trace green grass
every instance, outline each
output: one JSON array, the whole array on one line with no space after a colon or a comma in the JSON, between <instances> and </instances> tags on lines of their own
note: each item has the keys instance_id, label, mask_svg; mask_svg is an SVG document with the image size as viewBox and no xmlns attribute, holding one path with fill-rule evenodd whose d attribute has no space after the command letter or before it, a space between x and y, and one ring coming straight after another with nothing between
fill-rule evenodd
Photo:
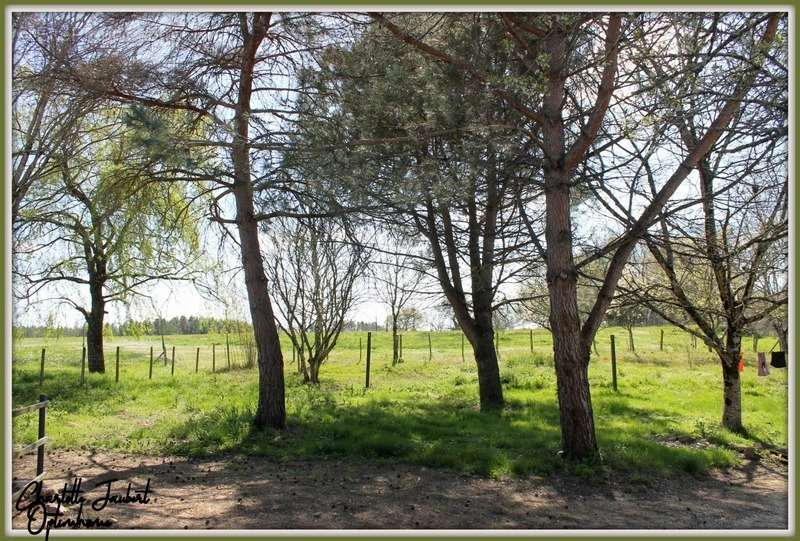
<instances>
[{"instance_id":1,"label":"green grass","mask_svg":"<svg viewBox=\"0 0 800 541\"><path fill-rule=\"evenodd\" d=\"M254 433L250 428L257 395L257 370L237 367L244 355L233 346L232 370L227 370L224 336L168 336L167 347L176 346L175 376L163 363L155 363L152 381L148 379L149 346L160 352L160 338L119 337L106 340L106 374L87 374L86 386L79 387L81 339L26 339L15 342L12 369L14 407L32 403L39 396L39 354L47 346L45 385L40 390L53 399L47 413L50 445L61 448L103 448L138 453L204 455L226 452L241 452L286 459L322 457L421 464L492 476L547 474L567 469L576 474L594 475L603 469L627 472L636 477L683 472L695 474L737 463L737 447L756 445L787 446L787 370L773 370L768 378L757 377L752 343L745 339L746 370L743 376L743 406L747 437L720 429L722 389L720 365L702 345L690 349L687 334L666 326L664 351L659 351L659 327L635 329L636 353L627 352L627 331L618 328L601 330L590 366L593 404L603 464L569 466L559 459L559 426L550 338L545 330L534 331L534 352L530 351L528 330L500 333L501 376L508 405L498 413L481 413L478 408L477 372L466 343L466 363L462 361L460 332L433 333L433 359L429 363L427 332L403 333L404 363L391 368L391 334L373 333L371 389L364 391L364 358L359 364L359 338L366 348L366 333L345 333L322 371L320 388L303 385L292 368L290 343L283 336L289 431ZM13 429L15 444L36 439L36 415L15 417ZM617 337L619 392L611 390L609 337L612 332ZM114 350L120 346L120 383L114 383ZM211 343L217 343L216 373L211 373ZM775 339L761 338L760 350L771 349ZM194 373L196 347L201 347L199 374Z\"/></svg>"}]
</instances>

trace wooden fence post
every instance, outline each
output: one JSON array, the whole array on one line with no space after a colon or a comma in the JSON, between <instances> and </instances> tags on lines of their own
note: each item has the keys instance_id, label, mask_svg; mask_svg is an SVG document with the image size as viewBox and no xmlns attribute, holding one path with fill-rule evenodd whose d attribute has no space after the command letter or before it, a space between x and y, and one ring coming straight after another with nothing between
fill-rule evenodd
<instances>
[{"instance_id":1,"label":"wooden fence post","mask_svg":"<svg viewBox=\"0 0 800 541\"><path fill-rule=\"evenodd\" d=\"M462 363L465 362L464 347L464 335L462 331L461 336L461 351Z\"/></svg>"},{"instance_id":2,"label":"wooden fence post","mask_svg":"<svg viewBox=\"0 0 800 541\"><path fill-rule=\"evenodd\" d=\"M195 372L198 373L199 369L199 356L200 350L199 346L196 350L196 368Z\"/></svg>"},{"instance_id":3,"label":"wooden fence post","mask_svg":"<svg viewBox=\"0 0 800 541\"><path fill-rule=\"evenodd\" d=\"M529 331L530 353L534 353L534 346L533 335L533 331L531 328Z\"/></svg>"},{"instance_id":4,"label":"wooden fence post","mask_svg":"<svg viewBox=\"0 0 800 541\"><path fill-rule=\"evenodd\" d=\"M81 373L80 384L84 386L85 380L85 369L86 351L86 347L82 345L81 367Z\"/></svg>"},{"instance_id":5,"label":"wooden fence post","mask_svg":"<svg viewBox=\"0 0 800 541\"><path fill-rule=\"evenodd\" d=\"M42 406L39 411L38 436L40 440L45 437L46 406ZM37 454L37 468L36 470L37 476L44 472L44 456L45 450L44 443L38 447ZM49 400L46 394L40 394L39 399L40 403Z\"/></svg>"},{"instance_id":6,"label":"wooden fence post","mask_svg":"<svg viewBox=\"0 0 800 541\"><path fill-rule=\"evenodd\" d=\"M612 382L613 390L617 392L617 378L616 359L615 342L615 338L613 334L610 336L611 342L611 352L612 374Z\"/></svg>"},{"instance_id":7,"label":"wooden fence post","mask_svg":"<svg viewBox=\"0 0 800 541\"><path fill-rule=\"evenodd\" d=\"M171 375L174 376L175 362L175 346L172 347L171 366Z\"/></svg>"},{"instance_id":8,"label":"wooden fence post","mask_svg":"<svg viewBox=\"0 0 800 541\"><path fill-rule=\"evenodd\" d=\"M432 347L431 336L431 332L428 332L428 336L429 354L428 361L430 362L432 359Z\"/></svg>"},{"instance_id":9,"label":"wooden fence post","mask_svg":"<svg viewBox=\"0 0 800 541\"><path fill-rule=\"evenodd\" d=\"M369 389L370 379L370 372L371 350L371 332L367 332L367 342L366 365L366 371L365 388Z\"/></svg>"},{"instance_id":10,"label":"wooden fence post","mask_svg":"<svg viewBox=\"0 0 800 541\"><path fill-rule=\"evenodd\" d=\"M149 379L152 379L153 365L153 360L154 362L153 355L153 348L151 345L150 349L150 353L149 372Z\"/></svg>"},{"instance_id":11,"label":"wooden fence post","mask_svg":"<svg viewBox=\"0 0 800 541\"><path fill-rule=\"evenodd\" d=\"M756 334L754 334L753 337L753 352L757 352L759 336Z\"/></svg>"},{"instance_id":12,"label":"wooden fence post","mask_svg":"<svg viewBox=\"0 0 800 541\"><path fill-rule=\"evenodd\" d=\"M119 383L119 374L120 352L120 348L118 345L116 348L115 375L115 383Z\"/></svg>"},{"instance_id":13,"label":"wooden fence post","mask_svg":"<svg viewBox=\"0 0 800 541\"><path fill-rule=\"evenodd\" d=\"M215 345L216 344L212 343L212 373L215 373Z\"/></svg>"},{"instance_id":14,"label":"wooden fence post","mask_svg":"<svg viewBox=\"0 0 800 541\"><path fill-rule=\"evenodd\" d=\"M45 363L46 348L42 348L41 355L40 371L39 386L41 387L43 384L44 379Z\"/></svg>"},{"instance_id":15,"label":"wooden fence post","mask_svg":"<svg viewBox=\"0 0 800 541\"><path fill-rule=\"evenodd\" d=\"M660 329L660 351L663 351L664 337L664 330L662 329Z\"/></svg>"},{"instance_id":16,"label":"wooden fence post","mask_svg":"<svg viewBox=\"0 0 800 541\"><path fill-rule=\"evenodd\" d=\"M230 355L230 351L229 336L226 332L226 352L227 366L230 371L231 366Z\"/></svg>"}]
</instances>

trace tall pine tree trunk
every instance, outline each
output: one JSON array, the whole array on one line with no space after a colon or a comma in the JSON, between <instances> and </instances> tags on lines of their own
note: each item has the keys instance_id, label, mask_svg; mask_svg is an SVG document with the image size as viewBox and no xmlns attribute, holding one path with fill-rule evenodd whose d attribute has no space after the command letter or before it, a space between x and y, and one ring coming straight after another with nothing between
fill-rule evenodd
<instances>
[{"instance_id":1,"label":"tall pine tree trunk","mask_svg":"<svg viewBox=\"0 0 800 541\"><path fill-rule=\"evenodd\" d=\"M480 329L470 340L474 354L478 372L479 395L481 410L486 411L496 410L503 407L504 401L499 371L499 366L493 339L493 330L490 326L488 329Z\"/></svg>"},{"instance_id":2,"label":"tall pine tree trunk","mask_svg":"<svg viewBox=\"0 0 800 541\"><path fill-rule=\"evenodd\" d=\"M241 258L258 356L259 380L258 405L254 424L260 428L268 427L280 429L285 427L285 396L282 353L280 347L279 336L269 295L267 289L267 281L263 266L256 222L254 216L252 195L249 180L245 183L236 180L233 188L237 209L237 222L241 248Z\"/></svg>"},{"instance_id":3,"label":"tall pine tree trunk","mask_svg":"<svg viewBox=\"0 0 800 541\"><path fill-rule=\"evenodd\" d=\"M548 249L548 275L551 282L549 289L550 305L550 321L553 337L554 362L556 373L562 444L562 449L566 457L573 460L590 459L596 456L598 451L588 377L589 349L582 344L577 303L576 274L563 271L563 265L571 263L572 252L562 253L554 247Z\"/></svg>"},{"instance_id":4,"label":"tall pine tree trunk","mask_svg":"<svg viewBox=\"0 0 800 541\"><path fill-rule=\"evenodd\" d=\"M236 223L240 240L241 258L258 356L259 379L258 404L254 423L257 428L269 427L279 429L285 428L286 422L283 364L278 331L267 287L258 234L258 223L255 217L251 179L249 148L249 126L250 108L256 52L267 31L270 19L270 14L257 13L253 16L251 29L243 28L243 41L237 110L234 119L235 135L231 154L234 171L233 193L236 205Z\"/></svg>"},{"instance_id":5,"label":"tall pine tree trunk","mask_svg":"<svg viewBox=\"0 0 800 541\"><path fill-rule=\"evenodd\" d=\"M465 333L473 349L478 372L480 406L482 411L490 411L499 409L504 406L504 400L499 370L499 364L494 342L494 330L492 320L492 310L489 298L480 289L473 298L474 316L474 325L462 329Z\"/></svg>"},{"instance_id":6,"label":"tall pine tree trunk","mask_svg":"<svg viewBox=\"0 0 800 541\"><path fill-rule=\"evenodd\" d=\"M589 349L582 342L580 320L577 303L577 270L574 262L571 217L570 176L562 160L565 154L564 131L561 107L564 98L566 41L565 34L555 27L543 41L543 50L550 55L547 91L544 97L542 111L543 117L542 132L545 157L544 168L546 216L545 235L547 246L547 278L550 306L549 320L552 331L563 452L566 458L576 460L595 458L598 451L588 377Z\"/></svg>"}]
</instances>

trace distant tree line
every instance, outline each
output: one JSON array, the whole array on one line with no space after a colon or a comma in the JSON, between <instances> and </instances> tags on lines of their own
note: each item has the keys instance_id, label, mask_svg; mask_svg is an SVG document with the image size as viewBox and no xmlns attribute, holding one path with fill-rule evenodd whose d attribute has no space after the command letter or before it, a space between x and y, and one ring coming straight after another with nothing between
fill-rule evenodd
<instances>
[{"instance_id":1,"label":"distant tree line","mask_svg":"<svg viewBox=\"0 0 800 541\"><path fill-rule=\"evenodd\" d=\"M210 317L180 316L168 319L160 318L140 320L128 320L119 324L105 324L104 329L105 336L150 336L184 334L243 333L252 331L252 325L245 321L230 319L219 319ZM31 326L14 326L14 336L20 338L43 337L82 336L85 331L84 326L78 325L73 327Z\"/></svg>"},{"instance_id":2,"label":"distant tree line","mask_svg":"<svg viewBox=\"0 0 800 541\"><path fill-rule=\"evenodd\" d=\"M24 338L42 337L51 338L59 338L63 336L82 336L84 331L83 326L67 327L56 327L56 328L45 326L13 326L13 335L15 339Z\"/></svg>"},{"instance_id":3,"label":"distant tree line","mask_svg":"<svg viewBox=\"0 0 800 541\"><path fill-rule=\"evenodd\" d=\"M129 320L117 325L112 325L114 335L139 336L151 335L194 334L235 333L252 332L252 326L246 321L231 319L220 319L209 317L201 317L193 316L187 317L182 315L168 319L160 318L140 320Z\"/></svg>"}]
</instances>

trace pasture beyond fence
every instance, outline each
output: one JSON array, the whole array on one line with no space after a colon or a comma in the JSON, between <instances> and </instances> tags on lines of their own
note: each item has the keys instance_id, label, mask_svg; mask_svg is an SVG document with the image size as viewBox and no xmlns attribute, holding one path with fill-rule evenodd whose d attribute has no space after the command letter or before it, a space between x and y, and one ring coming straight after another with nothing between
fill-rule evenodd
<instances>
[{"instance_id":1,"label":"pasture beyond fence","mask_svg":"<svg viewBox=\"0 0 800 541\"><path fill-rule=\"evenodd\" d=\"M119 383L147 362L147 380L181 377L188 372L214 374L219 372L252 368L256 366L256 352L251 336L233 335L181 335L169 337L169 344L157 337L149 337L149 343L128 337L113 337L105 350L105 377L114 377L114 382ZM426 363L433 362L443 353L457 351L462 364L471 358L471 346L462 333L457 331L417 331L399 333L397 339L400 362L411 355ZM636 358L650 354L685 354L689 369L700 360L696 336L676 328L645 328L653 335L650 340L640 340L640 347L634 348L633 334L639 329L606 329L627 336L627 355ZM546 329L519 329L496 332L494 342L499 360L529 355L552 361L552 337ZM344 346L355 355L356 343L358 351L357 363L361 364L366 342L366 362L364 368L364 388L370 387L370 370L374 370L375 362L390 362L393 353L392 336L387 332L349 333L342 334L339 347ZM42 347L38 359L38 382L41 389L53 363L59 370L59 377L64 377L63 368L79 366L78 384L87 385L87 348L83 346L73 354L66 338L60 341L51 341L50 348L59 352L58 359L50 359L46 347ZM618 387L617 375L618 343L614 334L601 332L593 344L594 357L609 357L614 390ZM281 344L285 361L289 370L296 366L299 357L288 337L282 336ZM776 345L775 340L768 337L753 336L744 339L751 341L753 352ZM15 363L24 361L25 355L14 355ZM749 351L749 344L742 343L742 351Z\"/></svg>"},{"instance_id":2,"label":"pasture beyond fence","mask_svg":"<svg viewBox=\"0 0 800 541\"><path fill-rule=\"evenodd\" d=\"M504 475L552 471L550 461L558 444L559 418L550 334L540 328L533 331L533 353L530 329L499 332L500 376L508 406L493 424L477 408L478 376L469 341L464 339L464 362L461 356L461 332L435 332L423 332L403 332L403 362L392 365L392 333L371 332L369 389L365 389L367 333L343 333L328 362L322 365L320 387L304 385L291 361L291 344L285 335L281 339L286 366L286 409L293 425L301 428L285 438L252 434L252 418L259 390L256 369L239 369L234 362L234 339L230 340L232 368L228 371L224 335L166 335L167 362L165 366L160 339L115 337L106 343L106 374L85 373L85 386L80 386L81 337L48 342L28 337L15 342L12 367L13 407L34 403L42 392L53 399L48 409L48 449L88 447L161 455L251 452L280 457L328 456L372 459L378 457L440 466L450 464L474 472L495 472ZM660 327L634 328L635 352L627 351L627 328L602 328L589 368L598 432L604 435L603 452L609 463L648 472L661 467L703 471L710 465L726 464L725 453L716 448L674 448L652 443L667 434L680 434L698 438L726 438L736 445L753 445L737 435L713 431L719 424L721 382L719 361L700 340L696 350L685 332L665 326L662 352ZM748 430L759 440L786 446L786 370L771 370L769 377L759 377L750 339L744 345L746 367L741 379ZM30 415L13 418L14 443L27 444L38 440L36 419ZM618 391L613 390L610 336L614 333ZM758 350L769 351L776 340L760 336ZM46 347L44 385L39 386L42 347ZM120 382L115 382L116 348L120 346ZM212 373L212 349L216 350L216 374ZM174 376L172 370L172 346L175 350ZM149 378L151 345L154 360Z\"/></svg>"}]
</instances>

